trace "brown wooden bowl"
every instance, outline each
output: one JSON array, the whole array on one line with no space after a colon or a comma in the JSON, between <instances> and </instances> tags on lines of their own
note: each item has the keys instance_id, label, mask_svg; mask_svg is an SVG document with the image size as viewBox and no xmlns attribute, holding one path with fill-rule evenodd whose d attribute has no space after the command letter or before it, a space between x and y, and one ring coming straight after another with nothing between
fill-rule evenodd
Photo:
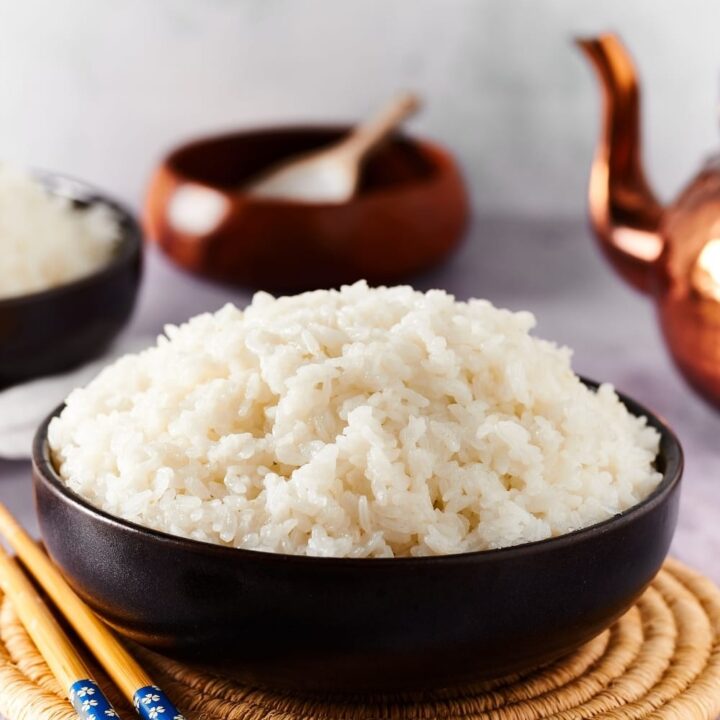
<instances>
[{"instance_id":1,"label":"brown wooden bowl","mask_svg":"<svg viewBox=\"0 0 720 720\"><path fill-rule=\"evenodd\" d=\"M431 142L396 136L369 158L363 170L359 192L349 203L319 204L253 198L238 189L262 170L288 157L333 143L349 131L349 127L295 127L255 130L200 139L181 146L170 153L155 172L147 194L144 216L147 233L174 261L188 270L235 284L281 291L297 291L321 287L331 287L364 278L372 283L393 282L439 263L458 245L469 217L467 195L458 167L448 152ZM199 198L200 206L208 205L218 218L211 229L200 228L177 213L178 203Z\"/></svg>"}]
</instances>

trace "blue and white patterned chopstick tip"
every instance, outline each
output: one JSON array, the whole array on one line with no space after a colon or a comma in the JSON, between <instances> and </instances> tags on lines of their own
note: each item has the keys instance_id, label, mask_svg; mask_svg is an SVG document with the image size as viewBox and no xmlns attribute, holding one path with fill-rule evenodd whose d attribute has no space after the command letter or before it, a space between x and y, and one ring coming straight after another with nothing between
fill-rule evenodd
<instances>
[{"instance_id":1,"label":"blue and white patterned chopstick tip","mask_svg":"<svg viewBox=\"0 0 720 720\"><path fill-rule=\"evenodd\" d=\"M95 682L89 679L84 679L76 682L70 687L68 695L70 700L78 715L83 720L107 720L110 718L119 718L119 716L101 690Z\"/></svg>"},{"instance_id":2,"label":"blue and white patterned chopstick tip","mask_svg":"<svg viewBox=\"0 0 720 720\"><path fill-rule=\"evenodd\" d=\"M185 720L184 716L177 710L166 695L156 686L151 685L138 689L134 696L134 706L138 714L145 720Z\"/></svg>"}]
</instances>

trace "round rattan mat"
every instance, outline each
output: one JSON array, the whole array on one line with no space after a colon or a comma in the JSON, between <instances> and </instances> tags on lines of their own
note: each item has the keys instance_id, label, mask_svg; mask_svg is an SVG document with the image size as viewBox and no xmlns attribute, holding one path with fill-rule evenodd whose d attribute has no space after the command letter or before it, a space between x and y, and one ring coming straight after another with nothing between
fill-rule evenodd
<instances>
[{"instance_id":1,"label":"round rattan mat","mask_svg":"<svg viewBox=\"0 0 720 720\"><path fill-rule=\"evenodd\" d=\"M321 698L261 690L242 686L218 676L198 672L144 650L136 651L142 661L190 720L337 720L428 720L432 718L486 718L490 720L578 720L587 718L712 720L720 713L720 591L713 583L678 562L670 560L635 606L609 629L566 658L534 672L423 697L367 698ZM0 615L0 714L9 720L74 720L76 716L15 616L11 604L3 600ZM109 683L104 683L112 700L127 719L134 714L120 702Z\"/></svg>"}]
</instances>

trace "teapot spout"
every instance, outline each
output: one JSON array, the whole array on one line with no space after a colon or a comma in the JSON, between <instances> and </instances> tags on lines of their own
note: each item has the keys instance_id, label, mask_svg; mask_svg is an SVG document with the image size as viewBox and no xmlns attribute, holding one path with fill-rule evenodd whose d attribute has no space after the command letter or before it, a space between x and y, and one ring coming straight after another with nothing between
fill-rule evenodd
<instances>
[{"instance_id":1,"label":"teapot spout","mask_svg":"<svg viewBox=\"0 0 720 720\"><path fill-rule=\"evenodd\" d=\"M663 241L658 229L663 211L646 181L641 162L640 113L639 91L635 69L632 60L618 37L613 34L604 34L594 38L577 39L576 43L594 67L603 90L603 127L592 167L589 188L589 208L593 228L604 252L617 271L637 289L647 292L651 289L655 262L662 251Z\"/></svg>"}]
</instances>

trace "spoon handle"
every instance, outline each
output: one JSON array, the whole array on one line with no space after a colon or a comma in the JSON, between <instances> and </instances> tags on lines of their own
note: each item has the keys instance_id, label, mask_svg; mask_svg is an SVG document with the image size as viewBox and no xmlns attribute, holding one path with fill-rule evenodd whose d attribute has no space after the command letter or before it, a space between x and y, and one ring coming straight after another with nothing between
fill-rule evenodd
<instances>
[{"instance_id":1,"label":"spoon handle","mask_svg":"<svg viewBox=\"0 0 720 720\"><path fill-rule=\"evenodd\" d=\"M415 94L405 93L396 98L387 105L375 116L358 126L342 144L342 150L359 162L362 158L374 149L405 119L416 112L420 106L419 98Z\"/></svg>"}]
</instances>

